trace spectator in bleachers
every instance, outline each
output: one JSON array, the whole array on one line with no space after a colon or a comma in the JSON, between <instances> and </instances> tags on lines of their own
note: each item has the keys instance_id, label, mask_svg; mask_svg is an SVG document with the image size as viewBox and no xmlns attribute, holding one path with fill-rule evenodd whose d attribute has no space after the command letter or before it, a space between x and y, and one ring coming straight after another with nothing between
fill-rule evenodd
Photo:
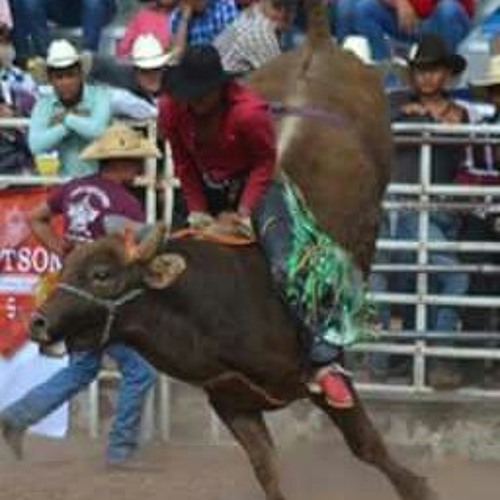
<instances>
[{"instance_id":1,"label":"spectator in bleachers","mask_svg":"<svg viewBox=\"0 0 500 500\"><path fill-rule=\"evenodd\" d=\"M51 40L49 22L54 22L57 26L68 28L81 27L83 32L83 49L92 52L98 52L102 29L112 20L116 10L116 0L73 0L69 2L65 0L11 0L13 6L14 24L21 23L27 32L24 36L29 36L33 55L45 57Z\"/></svg>"},{"instance_id":2,"label":"spectator in bleachers","mask_svg":"<svg viewBox=\"0 0 500 500\"><path fill-rule=\"evenodd\" d=\"M409 101L402 105L394 121L407 122L457 124L467 122L468 118L466 109L458 105L448 96L446 89L451 80L463 72L466 66L466 61L462 56L449 52L443 39L437 35L425 34L418 45L411 50L408 60L410 83L413 93ZM464 152L462 148L454 146L433 147L433 158L431 182L435 184L453 184ZM457 241L461 220L456 212L440 210L430 212L428 234L429 241ZM430 292L436 294L462 296L466 294L468 287L468 274L463 272L442 272L429 275ZM444 305L429 307L429 319L427 327L430 331L449 332L457 332L460 326L460 316L456 307ZM405 240L418 240L419 230L419 217L417 211L398 211L395 238ZM430 375L432 385L455 385L460 383L460 373L449 363L436 363L435 368ZM397 159L397 169L408 169L409 166L413 171L403 175L413 176L413 180L418 182L418 157L414 148L405 152L401 149ZM453 252L429 252L429 264L445 266L453 266L459 263L458 256ZM414 283L405 276L399 281L400 291L408 293L414 291ZM403 252L398 255L398 262L403 263L416 263L410 252ZM404 329L413 329L414 325L412 317L404 317Z\"/></svg>"},{"instance_id":3,"label":"spectator in bleachers","mask_svg":"<svg viewBox=\"0 0 500 500\"><path fill-rule=\"evenodd\" d=\"M360 0L323 0L328 11L330 22L331 33L339 42L343 42L346 37L355 33L354 26L354 5ZM293 26L285 35L283 43L286 50L291 49L299 45L304 36L304 32L306 27L307 22L305 8L303 0L299 0L296 15L293 22Z\"/></svg>"},{"instance_id":4,"label":"spectator in bleachers","mask_svg":"<svg viewBox=\"0 0 500 500\"><path fill-rule=\"evenodd\" d=\"M131 55L133 45L136 39L141 35L150 34L154 35L161 44L164 50L168 49L171 42L170 37L170 15L173 9L177 5L177 0L155 0L154 2L150 2L136 12L127 24L125 34L118 44L117 49L117 56L123 58Z\"/></svg>"},{"instance_id":5,"label":"spectator in bleachers","mask_svg":"<svg viewBox=\"0 0 500 500\"><path fill-rule=\"evenodd\" d=\"M470 28L474 10L474 0L356 0L354 7L354 27L357 33L368 38L372 47L374 58L378 61L391 58L391 42L387 41L387 37L399 41L412 43L416 41L425 33L439 33L447 43L448 49L454 51L460 42L467 34Z\"/></svg>"},{"instance_id":6,"label":"spectator in bleachers","mask_svg":"<svg viewBox=\"0 0 500 500\"><path fill-rule=\"evenodd\" d=\"M245 73L257 69L277 56L281 53L280 40L281 33L289 27L296 9L295 0L259 0L239 14L238 18L231 24L215 39L214 44L220 55L225 70L234 73Z\"/></svg>"},{"instance_id":7,"label":"spectator in bleachers","mask_svg":"<svg viewBox=\"0 0 500 500\"><path fill-rule=\"evenodd\" d=\"M57 152L60 166L59 173L64 176L76 177L93 173L98 166L95 162L79 159L80 152L88 143L101 135L111 120L111 108L110 95L107 89L101 87L89 85L84 82L86 71L82 57L67 40L56 40L50 45L45 65L45 69L51 89L49 93L40 97L35 106L30 120L28 137L30 147L34 155L45 153Z\"/></svg>"},{"instance_id":8,"label":"spectator in bleachers","mask_svg":"<svg viewBox=\"0 0 500 500\"><path fill-rule=\"evenodd\" d=\"M11 31L7 25L0 25L0 85L4 102L11 106L14 116L29 116L32 108L37 91L37 87L30 74L26 72L14 65L15 51L11 41Z\"/></svg>"},{"instance_id":9,"label":"spectator in bleachers","mask_svg":"<svg viewBox=\"0 0 500 500\"><path fill-rule=\"evenodd\" d=\"M112 103L113 115L121 115L136 119L145 119L156 118L156 101L161 90L163 70L173 59L173 53L168 54L152 33L138 36L134 43L129 63L119 62L110 57L96 55L92 57L89 79L112 86ZM114 89L123 89L119 93Z\"/></svg>"},{"instance_id":10,"label":"spectator in bleachers","mask_svg":"<svg viewBox=\"0 0 500 500\"><path fill-rule=\"evenodd\" d=\"M173 44L176 50L181 54L187 46L205 44L211 44L218 35L229 25L235 20L238 15L238 10L234 0L182 0L180 4L173 12L171 18L171 31L173 39Z\"/></svg>"},{"instance_id":11,"label":"spectator in bleachers","mask_svg":"<svg viewBox=\"0 0 500 500\"><path fill-rule=\"evenodd\" d=\"M13 65L15 53L10 38L11 33L9 27L3 23L0 27L0 118L25 117L29 116L35 101L36 86L30 75ZM9 129L1 127L0 132L0 174L31 173L33 165L32 157L27 144L24 131L14 128Z\"/></svg>"},{"instance_id":12,"label":"spectator in bleachers","mask_svg":"<svg viewBox=\"0 0 500 500\"><path fill-rule=\"evenodd\" d=\"M500 150L498 145L486 144L468 147L466 160L462 165L458 175L457 180L460 184L471 185L500 186ZM478 116L477 123L500 124L500 53L490 56L487 73L484 78L478 79L471 82L473 92L491 106L482 108L482 116ZM500 213L487 207L469 212L464 216L464 223L461 234L461 239L467 241L496 242L500 241ZM464 328L469 331L497 331L499 327L498 312L490 309L470 308L464 318ZM469 294L481 295L500 296L500 288L498 275L475 273L471 275ZM485 252L475 253L464 253L464 260L469 263L476 264L489 264L500 265L500 255L494 252L490 253ZM490 202L498 205L500 200L479 196L470 198L477 201Z\"/></svg>"}]
</instances>

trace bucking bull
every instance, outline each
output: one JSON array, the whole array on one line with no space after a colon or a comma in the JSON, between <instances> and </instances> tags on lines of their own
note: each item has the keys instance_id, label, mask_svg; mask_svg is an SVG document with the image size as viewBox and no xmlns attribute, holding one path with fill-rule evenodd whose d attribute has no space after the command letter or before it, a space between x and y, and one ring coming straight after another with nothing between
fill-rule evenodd
<instances>
[{"instance_id":1,"label":"bucking bull","mask_svg":"<svg viewBox=\"0 0 500 500\"><path fill-rule=\"evenodd\" d=\"M306 389L302 341L303 333L274 289L263 255L257 246L237 248L191 239L163 239L162 226L157 226L131 258L121 238L109 237L76 249L66 259L59 286L35 315L31 326L33 339L45 342L63 333L70 349L100 348L109 342L120 341L133 346L162 372L200 387L205 391L212 407L245 450L268 500L284 500L278 476L272 441L263 417L263 411L278 409L306 396L338 426L356 457L382 470L403 500L428 500L436 498L425 480L401 465L390 455L368 417L354 389L355 405L349 410L336 410L329 406L321 395L312 394ZM280 57L251 76L249 84L278 106L279 164L300 187L322 227L348 250L366 276L373 253L381 197L389 177L391 160L391 138L383 94L376 71L365 66L352 55L341 51L332 43L321 3L312 0L308 3L309 19L306 42L301 48Z\"/></svg>"}]
</instances>

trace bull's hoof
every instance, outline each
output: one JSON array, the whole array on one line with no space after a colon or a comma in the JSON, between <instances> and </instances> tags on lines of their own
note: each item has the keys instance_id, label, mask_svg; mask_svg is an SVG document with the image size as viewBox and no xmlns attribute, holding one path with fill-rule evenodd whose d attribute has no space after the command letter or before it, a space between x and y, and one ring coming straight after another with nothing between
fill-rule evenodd
<instances>
[{"instance_id":1,"label":"bull's hoof","mask_svg":"<svg viewBox=\"0 0 500 500\"><path fill-rule=\"evenodd\" d=\"M9 422L5 420L0 417L0 429L4 440L16 458L16 459L21 460L23 459L23 442L25 431L21 429L15 427Z\"/></svg>"}]
</instances>

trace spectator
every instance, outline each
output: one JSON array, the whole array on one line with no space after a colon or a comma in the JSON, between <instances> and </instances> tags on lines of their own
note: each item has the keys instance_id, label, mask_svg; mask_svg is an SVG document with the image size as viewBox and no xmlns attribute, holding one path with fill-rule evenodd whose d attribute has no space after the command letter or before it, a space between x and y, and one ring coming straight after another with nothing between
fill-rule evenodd
<instances>
[{"instance_id":1,"label":"spectator","mask_svg":"<svg viewBox=\"0 0 500 500\"><path fill-rule=\"evenodd\" d=\"M354 28L354 5L359 0L323 0L328 11L331 32L339 42L343 42L346 37L355 33ZM300 43L303 38L303 34L307 25L306 12L304 0L299 0L296 15L293 23L293 27L285 34L284 46L286 50L292 49Z\"/></svg>"},{"instance_id":2,"label":"spectator","mask_svg":"<svg viewBox=\"0 0 500 500\"><path fill-rule=\"evenodd\" d=\"M387 36L399 41L410 42L417 41L422 34L432 32L439 33L447 43L449 50L454 51L469 31L474 10L474 0L356 0L354 7L354 25L356 32L368 39L372 47L374 59L378 61L391 58L391 46L387 40Z\"/></svg>"},{"instance_id":3,"label":"spectator","mask_svg":"<svg viewBox=\"0 0 500 500\"><path fill-rule=\"evenodd\" d=\"M36 86L30 75L13 65L15 53L10 40L10 29L5 25L0 25L0 118L23 117L29 116L35 100ZM0 173L4 174L25 173L30 173L33 165L32 158L26 142L25 134L17 129L0 128Z\"/></svg>"},{"instance_id":4,"label":"spectator","mask_svg":"<svg viewBox=\"0 0 500 500\"><path fill-rule=\"evenodd\" d=\"M93 57L89 78L93 80L113 86L123 88L150 102L154 102L161 89L162 73L167 64L173 59L173 55L167 53L152 33L138 36L133 45L130 62L116 62L113 58L99 55Z\"/></svg>"},{"instance_id":5,"label":"spectator","mask_svg":"<svg viewBox=\"0 0 500 500\"><path fill-rule=\"evenodd\" d=\"M133 221L144 222L144 214L140 204L125 188L142 170L144 157L158 157L157 148L144 139L136 132L123 125L115 125L107 130L102 137L87 147L83 152L82 157L100 161L99 171L95 174L73 180L53 191L46 202L35 208L31 217L31 226L34 233L46 247L63 257L71 246L96 239L104 234L105 217L118 215L123 216ZM22 398L3 410L0 416L0 429L5 440L19 458L22 454L22 439L28 427L41 420L93 381L99 373L103 352L116 361L122 377L115 418L110 431L107 459L109 465L119 466L131 458L137 448L142 410L146 394L155 381L155 371L136 351L121 344L111 343L101 351L85 351L71 352L71 344L69 365L41 384L31 390ZM52 218L60 214L64 218L64 240L57 236L50 224Z\"/></svg>"},{"instance_id":6,"label":"spectator","mask_svg":"<svg viewBox=\"0 0 500 500\"><path fill-rule=\"evenodd\" d=\"M5 25L0 25L0 84L2 97L4 103L11 107L13 116L28 116L31 112L37 92L37 86L30 75L14 65L15 51L11 42L11 30Z\"/></svg>"},{"instance_id":7,"label":"spectator","mask_svg":"<svg viewBox=\"0 0 500 500\"><path fill-rule=\"evenodd\" d=\"M178 0L156 0L141 8L132 18L127 25L125 33L117 48L117 55L122 58L130 56L134 42L140 35L150 34L154 35L166 52L170 44L170 15Z\"/></svg>"},{"instance_id":8,"label":"spectator","mask_svg":"<svg viewBox=\"0 0 500 500\"><path fill-rule=\"evenodd\" d=\"M173 36L173 43L178 52L182 53L188 45L211 44L218 35L230 24L235 20L238 14L238 10L233 0L183 0L179 6L173 11L171 19L171 32Z\"/></svg>"},{"instance_id":9,"label":"spectator","mask_svg":"<svg viewBox=\"0 0 500 500\"><path fill-rule=\"evenodd\" d=\"M51 21L62 27L83 27L83 49L93 52L98 52L102 29L113 19L116 8L116 0L74 0L69 5L67 0L13 0L14 25L20 22L26 32L19 35L29 36L35 56L45 57L51 40L48 23ZM24 46L26 42L21 42Z\"/></svg>"},{"instance_id":10,"label":"spectator","mask_svg":"<svg viewBox=\"0 0 500 500\"><path fill-rule=\"evenodd\" d=\"M41 97L34 107L29 126L28 141L34 155L56 151L59 157L60 175L72 177L86 175L95 171L97 166L95 162L80 159L79 156L82 149L91 141L102 134L111 119L110 96L106 89L85 84L84 79L85 73L84 60L67 40L56 40L50 46L45 66L48 82L52 88L48 94Z\"/></svg>"},{"instance_id":11,"label":"spectator","mask_svg":"<svg viewBox=\"0 0 500 500\"><path fill-rule=\"evenodd\" d=\"M457 180L460 184L469 185L500 185L500 151L498 146L487 144L468 148L466 159L459 172ZM471 81L473 91L490 104L491 108L483 107L483 116L478 118L478 123L495 124L500 123L500 53L490 57L487 74L484 78ZM500 241L500 213L485 207L466 214L460 238L466 241L496 242ZM499 326L498 322L497 311L488 310L477 308L469 308L464 318L464 328L470 331L497 331ZM474 295L487 295L498 296L500 292L497 275L475 273L471 276L470 293ZM477 264L489 264L500 265L500 258L498 253L489 253L482 252L465 254L464 258L468 263ZM472 197L472 200L488 203L488 198L482 197ZM500 200L489 197L490 202L498 204Z\"/></svg>"},{"instance_id":12,"label":"spectator","mask_svg":"<svg viewBox=\"0 0 500 500\"><path fill-rule=\"evenodd\" d=\"M467 111L452 100L445 90L452 78L462 73L466 66L466 60L459 55L449 52L443 39L437 35L429 34L423 36L422 41L411 51L408 59L410 83L413 93L409 101L402 105L394 121L425 123L439 123L456 124L468 121ZM443 146L434 148L431 182L441 184L453 184L464 151L460 148ZM430 241L457 241L460 224L460 219L455 212L430 211L428 237ZM430 293L460 296L466 294L468 287L468 274L461 272L448 272L444 273L429 274ZM456 307L443 305L430 307L428 327L430 331L455 332L459 329L460 317ZM398 212L395 237L404 240L417 240L419 231L418 213L412 211L408 212ZM431 374L431 384L436 385L456 385L460 383L460 374L451 363L436 363L435 368ZM453 266L459 263L457 255L452 252L430 252L429 263L436 265ZM398 156L398 165L409 159L411 167L416 170L417 161L414 150L409 151L413 158ZM409 292L408 288L412 283L405 277L399 281L400 291ZM397 257L400 263L410 263L413 259L405 252ZM404 329L413 329L414 325L412 319L405 315L404 320Z\"/></svg>"},{"instance_id":13,"label":"spectator","mask_svg":"<svg viewBox=\"0 0 500 500\"><path fill-rule=\"evenodd\" d=\"M214 41L214 45L219 52L225 70L234 73L245 73L258 68L279 55L281 51L280 44L280 34L290 25L295 9L295 3L290 0L260 0L241 12L236 20L228 26L224 30Z\"/></svg>"}]
</instances>

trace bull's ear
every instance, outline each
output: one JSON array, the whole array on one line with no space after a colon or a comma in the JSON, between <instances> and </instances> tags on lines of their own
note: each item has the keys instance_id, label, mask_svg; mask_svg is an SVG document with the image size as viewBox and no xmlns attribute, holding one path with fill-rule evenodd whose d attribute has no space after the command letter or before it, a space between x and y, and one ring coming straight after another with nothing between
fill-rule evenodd
<instances>
[{"instance_id":1,"label":"bull's ear","mask_svg":"<svg viewBox=\"0 0 500 500\"><path fill-rule=\"evenodd\" d=\"M172 253L167 253L157 256L151 260L145 268L143 277L144 281L150 288L157 289L163 289L169 286L184 272L187 267L186 261L181 255Z\"/></svg>"}]
</instances>

